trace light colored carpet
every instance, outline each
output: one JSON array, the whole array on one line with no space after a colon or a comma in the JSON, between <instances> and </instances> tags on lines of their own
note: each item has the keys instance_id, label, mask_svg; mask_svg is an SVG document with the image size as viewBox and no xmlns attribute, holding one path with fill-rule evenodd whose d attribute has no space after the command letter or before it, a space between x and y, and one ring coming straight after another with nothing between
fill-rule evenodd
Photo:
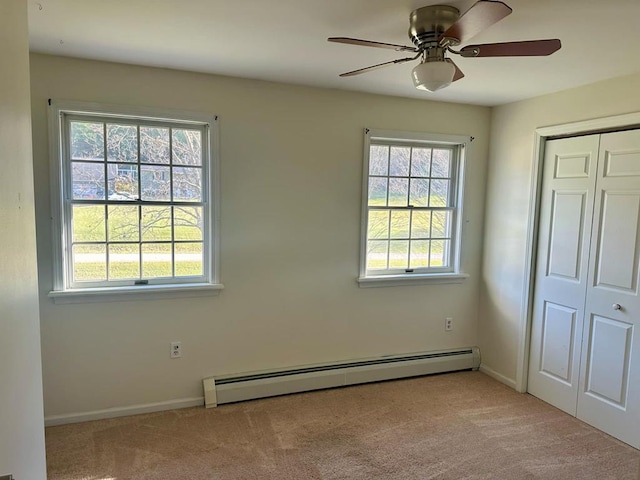
<instances>
[{"instance_id":1,"label":"light colored carpet","mask_svg":"<svg viewBox=\"0 0 640 480\"><path fill-rule=\"evenodd\" d=\"M175 479L194 480L393 479L475 480L486 479L637 480L640 452L528 395L519 394L479 372L455 373L306 393L221 406L215 409L194 408L47 428L46 437L49 480L171 480Z\"/></svg>"}]
</instances>

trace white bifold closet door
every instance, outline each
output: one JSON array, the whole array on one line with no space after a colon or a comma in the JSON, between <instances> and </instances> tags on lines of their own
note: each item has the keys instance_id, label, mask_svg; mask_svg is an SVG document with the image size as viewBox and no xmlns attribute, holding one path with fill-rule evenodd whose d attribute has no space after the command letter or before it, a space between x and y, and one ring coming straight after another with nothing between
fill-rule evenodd
<instances>
[{"instance_id":1,"label":"white bifold closet door","mask_svg":"<svg viewBox=\"0 0 640 480\"><path fill-rule=\"evenodd\" d=\"M640 130L627 131L547 141L545 151L533 314L528 392L635 447L640 448L640 335L637 331L640 326L639 255L640 249Z\"/></svg>"}]
</instances>

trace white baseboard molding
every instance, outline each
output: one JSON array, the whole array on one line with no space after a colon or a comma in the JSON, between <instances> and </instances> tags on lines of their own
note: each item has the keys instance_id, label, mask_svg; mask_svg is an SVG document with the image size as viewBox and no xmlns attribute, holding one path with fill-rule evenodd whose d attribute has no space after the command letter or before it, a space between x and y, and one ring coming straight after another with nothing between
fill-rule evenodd
<instances>
[{"instance_id":1,"label":"white baseboard molding","mask_svg":"<svg viewBox=\"0 0 640 480\"><path fill-rule=\"evenodd\" d=\"M45 426L52 426L83 422L97 420L155 412L169 410L199 406L204 406L204 397L193 397L161 402L120 407L84 412L49 416L45 417Z\"/></svg>"},{"instance_id":2,"label":"white baseboard molding","mask_svg":"<svg viewBox=\"0 0 640 480\"><path fill-rule=\"evenodd\" d=\"M479 370L485 374L506 385L510 387L515 390L516 388L516 381L501 374L484 364L480 364Z\"/></svg>"},{"instance_id":3,"label":"white baseboard molding","mask_svg":"<svg viewBox=\"0 0 640 480\"><path fill-rule=\"evenodd\" d=\"M225 377L218 377L222 381L219 386L214 382L208 387L207 381L214 378L204 380L204 393L214 399L207 402L208 406L245 400L306 391L432 374L472 369L477 369L480 363L480 356L477 347L468 347L449 351L426 352L404 355L377 357L373 359L361 359L355 362L315 365L311 369L321 369L317 372L305 372L295 369L285 376L281 375L288 372L269 372L277 378L254 379L229 382L229 379L236 380L235 376L227 378L224 385ZM205 405L205 397L201 396L154 403L127 406L84 412L45 416L45 427L91 421ZM515 383L491 370L487 374L513 387ZM252 372L244 375L263 377L266 372ZM309 366L302 370L310 370Z\"/></svg>"}]
</instances>

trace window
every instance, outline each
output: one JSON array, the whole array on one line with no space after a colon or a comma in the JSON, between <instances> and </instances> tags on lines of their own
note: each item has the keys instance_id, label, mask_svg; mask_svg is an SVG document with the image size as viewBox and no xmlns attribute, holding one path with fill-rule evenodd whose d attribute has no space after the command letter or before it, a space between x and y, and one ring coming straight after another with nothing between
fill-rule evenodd
<instances>
[{"instance_id":1,"label":"window","mask_svg":"<svg viewBox=\"0 0 640 480\"><path fill-rule=\"evenodd\" d=\"M217 272L217 164L214 151L216 118L202 115L152 111L136 112L120 107L97 106L92 104L55 104L51 106L52 153L56 173L52 181L55 198L53 211L54 217L55 272L53 297L123 293L175 292L179 289L205 292L220 289Z\"/></svg>"},{"instance_id":2,"label":"window","mask_svg":"<svg viewBox=\"0 0 640 480\"><path fill-rule=\"evenodd\" d=\"M445 282L462 281L466 276L460 270L460 226L464 157L470 141L469 137L377 131L366 129L365 134L365 164L363 194L363 226L360 282L361 286L375 286L427 282Z\"/></svg>"}]
</instances>

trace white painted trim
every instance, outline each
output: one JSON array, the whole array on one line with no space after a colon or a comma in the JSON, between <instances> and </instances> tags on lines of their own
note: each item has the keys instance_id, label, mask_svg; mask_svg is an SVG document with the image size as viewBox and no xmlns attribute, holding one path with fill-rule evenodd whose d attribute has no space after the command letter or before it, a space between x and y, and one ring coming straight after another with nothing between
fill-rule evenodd
<instances>
[{"instance_id":1,"label":"white painted trim","mask_svg":"<svg viewBox=\"0 0 640 480\"><path fill-rule=\"evenodd\" d=\"M65 268L62 252L63 246L66 242L62 237L63 230L61 221L63 208L62 205L62 168L60 160L63 154L61 150L61 131L60 110L55 101L49 100L49 108L47 109L48 121L49 147L50 190L51 212L51 229L52 239L51 243L52 251L53 285L53 290L60 290L64 288L63 274L61 275Z\"/></svg>"},{"instance_id":2,"label":"white painted trim","mask_svg":"<svg viewBox=\"0 0 640 480\"><path fill-rule=\"evenodd\" d=\"M166 108L149 107L99 103L68 100L51 100L50 104L53 108L54 112L59 112L83 114L90 113L98 113L102 116L112 116L117 117L124 116L142 118L151 118L159 120L165 120L173 122L178 118L182 122L187 122L191 121L197 124L211 124L215 116L207 113Z\"/></svg>"},{"instance_id":3,"label":"white painted trim","mask_svg":"<svg viewBox=\"0 0 640 480\"><path fill-rule=\"evenodd\" d=\"M470 136L464 135L429 133L410 131L403 131L376 129L371 129L367 128L365 134L369 134L370 138L379 140L394 141L403 140L419 142L447 144L454 146L464 144L470 141Z\"/></svg>"},{"instance_id":4,"label":"white painted trim","mask_svg":"<svg viewBox=\"0 0 640 480\"><path fill-rule=\"evenodd\" d=\"M456 230L455 246L456 250L453 264L454 272L463 275L462 270L462 258L464 253L462 250L463 240L464 215L465 207L464 203L466 188L467 166L472 156L473 149L472 146L474 138L470 135L464 143L459 144L459 150L458 161L456 166L457 170L457 176L454 182L457 196L456 200L457 204L454 213L455 224L454 227Z\"/></svg>"},{"instance_id":5,"label":"white painted trim","mask_svg":"<svg viewBox=\"0 0 640 480\"><path fill-rule=\"evenodd\" d=\"M224 287L222 284L169 284L165 285L153 285L97 288L85 289L76 289L60 291L52 291L47 295L57 304L86 303L119 301L144 300L209 296L217 296Z\"/></svg>"},{"instance_id":6,"label":"white painted trim","mask_svg":"<svg viewBox=\"0 0 640 480\"><path fill-rule=\"evenodd\" d=\"M527 239L525 249L525 262L523 274L524 282L522 296L522 308L520 323L525 326L520 331L518 341L518 349L515 390L524 394L528 389L528 376L530 349L531 325L531 308L533 302L535 275L535 265L537 249L538 225L539 212L540 208L544 152L546 137L542 137L537 130L535 134L534 159L531 169L530 197L527 230Z\"/></svg>"},{"instance_id":7,"label":"white painted trim","mask_svg":"<svg viewBox=\"0 0 640 480\"><path fill-rule=\"evenodd\" d=\"M526 392L528 387L528 375L532 318L535 255L536 255L538 231L538 222L540 207L542 164L545 143L549 137L569 136L579 134L596 133L600 131L608 131L617 129L640 128L640 112L631 113L558 125L537 128L535 131L531 189L529 200L529 213L525 254L526 256L522 297L522 306L520 322L521 327L518 342L518 350L515 389L519 392Z\"/></svg>"},{"instance_id":8,"label":"white painted trim","mask_svg":"<svg viewBox=\"0 0 640 480\"><path fill-rule=\"evenodd\" d=\"M574 134L582 134L613 129L627 128L636 126L640 128L640 112L636 112L625 114L599 118L565 124L537 128L535 132L542 137L561 136L566 136Z\"/></svg>"},{"instance_id":9,"label":"white painted trim","mask_svg":"<svg viewBox=\"0 0 640 480\"><path fill-rule=\"evenodd\" d=\"M213 117L213 123L209 126L210 131L208 136L209 144L208 148L209 152L209 160L208 164L210 185L208 193L209 197L209 232L210 245L208 249L209 255L208 263L210 270L210 282L213 284L222 285L220 276L221 236L221 172L219 120L218 114Z\"/></svg>"},{"instance_id":10,"label":"white painted trim","mask_svg":"<svg viewBox=\"0 0 640 480\"><path fill-rule=\"evenodd\" d=\"M364 132L364 146L362 176L361 205L361 218L360 241L360 253L359 274L359 278L366 278L366 263L367 241L368 205L369 162L370 146L370 135L371 129L365 127Z\"/></svg>"},{"instance_id":11,"label":"white painted trim","mask_svg":"<svg viewBox=\"0 0 640 480\"><path fill-rule=\"evenodd\" d=\"M513 389L517 390L516 385L516 381L506 376L501 374L489 367L484 364L480 364L479 371L494 379L508 386Z\"/></svg>"},{"instance_id":12,"label":"white painted trim","mask_svg":"<svg viewBox=\"0 0 640 480\"><path fill-rule=\"evenodd\" d=\"M74 413L49 416L45 417L45 426L53 426L90 421L156 412L184 408L203 406L204 402L204 397L192 397L161 402L135 405L123 407L118 407L79 413Z\"/></svg>"},{"instance_id":13,"label":"white painted trim","mask_svg":"<svg viewBox=\"0 0 640 480\"><path fill-rule=\"evenodd\" d=\"M432 274L396 275L383 275L372 277L359 277L357 280L361 288L380 287L387 287L413 285L434 284L451 284L464 282L470 275L462 273L444 273L442 274Z\"/></svg>"}]
</instances>

